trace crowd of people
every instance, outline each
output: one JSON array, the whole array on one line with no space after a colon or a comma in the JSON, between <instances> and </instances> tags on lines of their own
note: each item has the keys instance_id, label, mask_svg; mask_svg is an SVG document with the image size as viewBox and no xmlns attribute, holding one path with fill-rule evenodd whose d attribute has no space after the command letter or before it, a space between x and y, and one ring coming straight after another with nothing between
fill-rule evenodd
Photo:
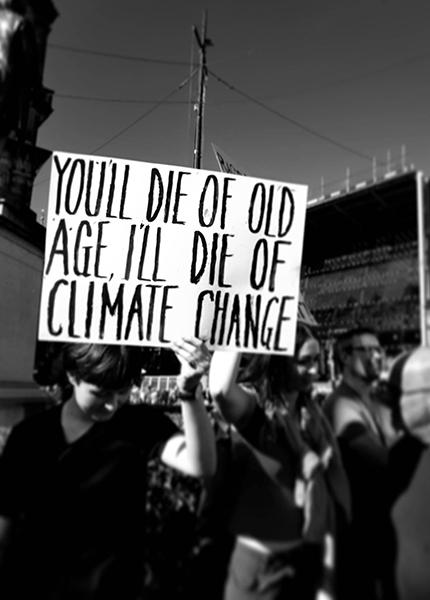
<instances>
[{"instance_id":1,"label":"crowd of people","mask_svg":"<svg viewBox=\"0 0 430 600\"><path fill-rule=\"evenodd\" d=\"M95 344L65 344L62 349L62 367L69 390L56 405L19 423L11 431L0 459L0 595L3 600L34 598L50 600L139 600L145 598L144 570L148 463L153 459L200 481L203 489L198 515L217 549L195 574L194 597L224 600L396 600L396 534L391 515L394 502L406 491L429 440L425 405L430 391L430 349L411 350L395 360L387 381L382 381L383 353L376 332L360 327L340 335L333 354L340 374L338 384L323 402L314 392L321 350L315 331L298 324L294 356L211 351L198 338L184 338L171 345L181 365L173 400L182 406L181 429L151 402L129 402L132 389L140 386L143 365L138 348ZM202 378L209 382L204 391ZM175 579L175 571L165 575Z\"/></svg>"}]
</instances>

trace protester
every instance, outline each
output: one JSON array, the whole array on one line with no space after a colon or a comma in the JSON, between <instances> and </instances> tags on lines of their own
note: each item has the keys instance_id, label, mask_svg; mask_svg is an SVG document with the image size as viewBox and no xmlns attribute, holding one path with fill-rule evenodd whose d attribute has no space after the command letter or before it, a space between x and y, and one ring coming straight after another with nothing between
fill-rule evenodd
<instances>
[{"instance_id":1,"label":"protester","mask_svg":"<svg viewBox=\"0 0 430 600\"><path fill-rule=\"evenodd\" d=\"M225 600L273 600L282 598L306 600L335 597L334 566L334 545L337 513L349 514L349 491L332 433L319 407L311 398L312 382L317 373L319 345L307 329L300 327L298 331L295 358L279 355L243 355L233 352L215 352L211 364L209 378L210 392L225 420L232 425L232 463L229 474L229 489L225 489L225 501L231 507L226 526L236 539L224 593Z\"/></svg>"},{"instance_id":2,"label":"protester","mask_svg":"<svg viewBox=\"0 0 430 600\"><path fill-rule=\"evenodd\" d=\"M400 427L421 441L427 447L430 443L430 347L422 346L401 354L393 363L390 372L388 382L390 394L390 405Z\"/></svg>"},{"instance_id":3,"label":"protester","mask_svg":"<svg viewBox=\"0 0 430 600\"><path fill-rule=\"evenodd\" d=\"M214 473L216 461L213 432L204 407L200 382L209 365L210 355L205 345L194 337L181 340L172 346L181 364L177 395L182 404L184 435L170 419L148 404L132 405L127 402L133 383L139 385L142 366L140 348L91 344L66 344L64 348L64 367L72 392L65 402L25 420L13 428L0 461L0 540L2 572L0 594L2 600L33 598L55 600L116 599L126 600L138 598L143 578L143 553L145 546L145 527L146 468L150 458L159 456L164 463L194 477L209 477Z\"/></svg>"},{"instance_id":4,"label":"protester","mask_svg":"<svg viewBox=\"0 0 430 600\"><path fill-rule=\"evenodd\" d=\"M342 369L342 377L339 384L327 399L324 408L337 436L344 464L350 483L352 499L352 522L343 546L345 564L341 573L343 597L349 600L395 600L398 596L395 579L396 537L391 512L394 502L407 487L412 477L424 446L402 428L398 404L388 401L386 386L377 386L381 372L383 352L377 336L372 329L358 328L343 334L337 342L337 359Z\"/></svg>"}]
</instances>

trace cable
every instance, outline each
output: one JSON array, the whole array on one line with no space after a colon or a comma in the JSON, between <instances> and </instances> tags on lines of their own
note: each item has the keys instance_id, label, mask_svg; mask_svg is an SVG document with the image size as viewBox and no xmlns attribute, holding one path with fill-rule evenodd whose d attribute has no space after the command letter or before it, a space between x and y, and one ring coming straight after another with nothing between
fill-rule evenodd
<instances>
[{"instance_id":1,"label":"cable","mask_svg":"<svg viewBox=\"0 0 430 600\"><path fill-rule=\"evenodd\" d=\"M183 82L163 99L150 109L136 119L131 123L125 127L120 131L95 149L87 154L93 154L97 152L109 144L142 120L162 104L164 103L172 96L181 89L195 76L199 69L195 69ZM39 182L34 184L33 188L43 184L50 179L49 177Z\"/></svg>"},{"instance_id":2,"label":"cable","mask_svg":"<svg viewBox=\"0 0 430 600\"><path fill-rule=\"evenodd\" d=\"M418 55L398 61L390 65L376 69L362 75L354 77L346 77L335 81L324 83L319 86L282 95L268 96L260 100L268 101L286 98L291 98L317 92L322 90L329 89L365 79L371 78L382 73L400 68L426 59L430 57L430 53L428 52ZM83 96L55 93L55 97L66 99L89 101L127 103L155 104L158 101L146 100L133 100L89 97ZM170 102L173 104L188 104L192 105L196 102L190 99L189 101L178 101ZM230 101L214 102L212 105L235 104L235 102ZM195 64L192 55L190 65ZM214 64L217 64L224 61L218 61Z\"/></svg>"},{"instance_id":3,"label":"cable","mask_svg":"<svg viewBox=\"0 0 430 600\"><path fill-rule=\"evenodd\" d=\"M187 127L187 140L186 153L187 161L191 153L190 154L190 150L192 142L191 131L191 121L193 113L194 113L197 101L192 101L192 97L194 92L192 82L191 80L190 82L188 98L189 104L188 104ZM191 29L191 37L190 64L190 71L192 66L194 63L194 58L195 46L194 42L195 38L194 31L195 30Z\"/></svg>"},{"instance_id":4,"label":"cable","mask_svg":"<svg viewBox=\"0 0 430 600\"><path fill-rule=\"evenodd\" d=\"M292 98L308 94L312 94L329 89L368 79L386 72L398 69L424 60L430 58L430 53L429 52L404 59L378 69L374 69L364 74L357 76L345 77L336 81L329 82L329 81L318 86L296 91L281 95L269 96L262 98L267 101L285 98ZM232 104L241 102L226 101L213 103L212 105Z\"/></svg>"},{"instance_id":5,"label":"cable","mask_svg":"<svg viewBox=\"0 0 430 600\"><path fill-rule=\"evenodd\" d=\"M195 69L177 88L170 93L162 100L131 123L107 141L100 146L94 150L89 154L94 154L119 137L124 133L130 129L135 125L165 102L178 91L184 87L195 75L198 71L198 69Z\"/></svg>"},{"instance_id":6,"label":"cable","mask_svg":"<svg viewBox=\"0 0 430 600\"><path fill-rule=\"evenodd\" d=\"M101 97L90 97L77 95L56 93L55 91L54 96L56 98L75 100L114 103L141 104L156 104L160 102L159 100L148 100L126 99L120 99ZM193 101L187 101L178 101L166 102L166 104L187 104L195 102Z\"/></svg>"},{"instance_id":7,"label":"cable","mask_svg":"<svg viewBox=\"0 0 430 600\"><path fill-rule=\"evenodd\" d=\"M220 82L231 90L241 95L261 107L275 115L303 130L341 149L365 159L372 161L373 158L333 139L325 135L318 132L307 126L302 124L295 120L275 110L236 88L221 78L208 68L208 72Z\"/></svg>"},{"instance_id":8,"label":"cable","mask_svg":"<svg viewBox=\"0 0 430 600\"><path fill-rule=\"evenodd\" d=\"M168 60L132 56L110 53L99 51L95 51L57 44L48 43L48 47L55 48L64 51L72 52L117 59L151 63L169 65L185 66L189 66L188 62Z\"/></svg>"}]
</instances>

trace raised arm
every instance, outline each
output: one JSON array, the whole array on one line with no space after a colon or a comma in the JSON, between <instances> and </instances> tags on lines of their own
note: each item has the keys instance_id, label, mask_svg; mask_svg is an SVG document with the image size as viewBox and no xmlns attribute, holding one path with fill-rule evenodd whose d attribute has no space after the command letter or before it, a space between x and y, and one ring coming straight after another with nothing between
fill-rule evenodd
<instances>
[{"instance_id":1,"label":"raised arm","mask_svg":"<svg viewBox=\"0 0 430 600\"><path fill-rule=\"evenodd\" d=\"M178 378L178 397L181 402L184 431L184 435L175 435L167 441L160 458L164 463L189 475L199 477L211 477L216 471L216 456L215 435L206 410L201 385L201 378L208 372L210 361L210 354L205 344L196 338L185 338L171 345L181 364L181 372Z\"/></svg>"},{"instance_id":2,"label":"raised arm","mask_svg":"<svg viewBox=\"0 0 430 600\"><path fill-rule=\"evenodd\" d=\"M257 401L257 397L256 392L237 383L237 378L242 354L235 352L215 351L212 357L209 373L209 389L211 396L225 420L234 425L238 425L244 422L253 414Z\"/></svg>"}]
</instances>

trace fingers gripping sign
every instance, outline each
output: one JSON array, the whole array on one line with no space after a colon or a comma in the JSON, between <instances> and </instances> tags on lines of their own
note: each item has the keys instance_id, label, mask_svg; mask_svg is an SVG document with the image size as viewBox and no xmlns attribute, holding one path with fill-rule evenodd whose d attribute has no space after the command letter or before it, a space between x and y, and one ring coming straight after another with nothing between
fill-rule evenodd
<instances>
[{"instance_id":1,"label":"fingers gripping sign","mask_svg":"<svg viewBox=\"0 0 430 600\"><path fill-rule=\"evenodd\" d=\"M189 393L193 393L204 375L208 373L211 357L210 353L204 342L195 337L185 337L173 342L171 346L181 364L181 372L178 378L178 388L180 392Z\"/></svg>"},{"instance_id":2,"label":"fingers gripping sign","mask_svg":"<svg viewBox=\"0 0 430 600\"><path fill-rule=\"evenodd\" d=\"M200 383L202 377L208 372L211 356L204 342L194 337L184 337L170 345L181 365L181 371L177 379L176 399L180 400L184 435L180 436L175 436L166 444L162 456L163 462L184 472L196 476L210 477L215 473L216 465L216 450L214 432L206 411L202 389Z\"/></svg>"}]
</instances>

